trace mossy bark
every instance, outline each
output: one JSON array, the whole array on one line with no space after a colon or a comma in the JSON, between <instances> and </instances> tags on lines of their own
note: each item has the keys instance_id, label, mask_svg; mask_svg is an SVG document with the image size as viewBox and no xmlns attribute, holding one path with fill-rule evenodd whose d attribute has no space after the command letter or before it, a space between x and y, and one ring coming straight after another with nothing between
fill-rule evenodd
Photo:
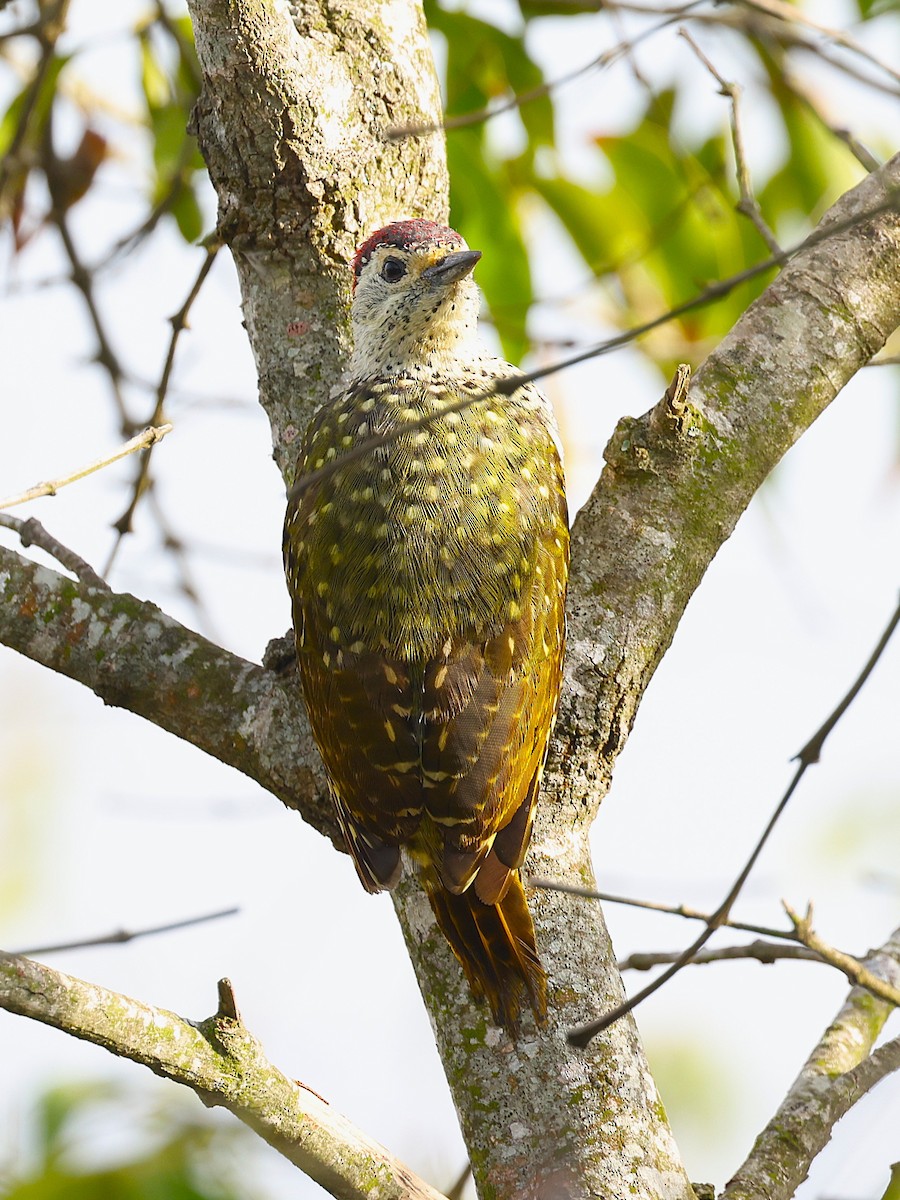
<instances>
[{"instance_id":1,"label":"mossy bark","mask_svg":"<svg viewBox=\"0 0 900 1200\"><path fill-rule=\"evenodd\" d=\"M702 367L686 399L665 399L644 417L621 422L608 446L606 470L574 527L566 683L529 868L584 885L593 882L586 836L643 693L702 575L767 473L900 322L900 221L896 207L865 217L900 189L900 157L841 199L825 222L860 221L797 256ZM239 266L246 322L260 373L260 396L272 423L275 456L288 482L294 476L297 433L340 376L347 349L348 258L362 235L396 215L446 218L446 177L440 136L391 142L387 126L437 118L437 93L418 5L411 0L286 4L253 0L190 0L206 85L194 120L220 199L220 228ZM569 1049L562 1033L619 999L621 987L599 906L552 892L533 897L539 945L550 973L552 1022L546 1031L526 1030L515 1047L487 1027L412 880L397 892L397 908L434 1025L483 1197L640 1197L671 1200L691 1196L631 1020L621 1021L583 1053ZM245 771L327 830L330 824L296 686L208 644L146 604L86 588L4 551L0 563L0 637L9 645L91 686L110 703L124 704Z\"/></svg>"},{"instance_id":2,"label":"mossy bark","mask_svg":"<svg viewBox=\"0 0 900 1200\"><path fill-rule=\"evenodd\" d=\"M260 398L271 419L276 458L288 484L293 478L297 434L340 377L347 348L348 261L362 237L390 218L420 216L447 221L448 192L442 135L393 140L387 136L390 127L439 123L439 95L420 6L415 0L334 5L319 0L282 7L217 0L191 0L204 85L194 122L220 198L219 230L233 251L241 282L246 322L259 369ZM435 928L414 881L399 892L396 905L431 1011L482 1196L522 1200L554 1186L559 1196L628 1195L673 1200L691 1195L632 1022L624 1020L586 1056L568 1049L562 1032L572 1010L561 1008L554 1031L533 1036L528 1056L520 1060L492 1040ZM576 979L582 1019L621 990L600 914L584 905L579 924L594 936L557 935L546 953L559 978ZM581 874L591 871L585 840L575 855ZM543 912L570 907L549 895L540 901ZM481 1031L480 1043L462 1039L471 1020Z\"/></svg>"},{"instance_id":3,"label":"mossy bark","mask_svg":"<svg viewBox=\"0 0 900 1200\"><path fill-rule=\"evenodd\" d=\"M52 969L26 958L0 952L0 1007L60 1029L150 1068L158 1075L192 1087L208 1106L226 1107L338 1200L443 1200L439 1193L414 1175L382 1147L355 1128L302 1083L289 1079L267 1060L261 1045L242 1023L227 980L220 983L220 1011L198 1023Z\"/></svg>"}]
</instances>

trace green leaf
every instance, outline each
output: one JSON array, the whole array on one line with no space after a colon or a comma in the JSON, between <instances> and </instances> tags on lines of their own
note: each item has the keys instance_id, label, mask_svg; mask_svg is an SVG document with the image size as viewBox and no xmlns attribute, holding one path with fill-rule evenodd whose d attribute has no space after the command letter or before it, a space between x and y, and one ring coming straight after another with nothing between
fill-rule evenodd
<instances>
[{"instance_id":1,"label":"green leaf","mask_svg":"<svg viewBox=\"0 0 900 1200\"><path fill-rule=\"evenodd\" d=\"M28 142L32 145L37 144L42 136L55 97L58 78L62 69L70 61L71 55L53 55L38 91L29 119ZM16 95L0 119L0 156L4 155L11 144L33 85L30 80Z\"/></svg>"},{"instance_id":2,"label":"green leaf","mask_svg":"<svg viewBox=\"0 0 900 1200\"><path fill-rule=\"evenodd\" d=\"M890 13L897 13L898 9L898 0L856 0L857 8L861 19L866 20L882 15Z\"/></svg>"},{"instance_id":3,"label":"green leaf","mask_svg":"<svg viewBox=\"0 0 900 1200\"><path fill-rule=\"evenodd\" d=\"M222 1129L198 1120L180 1118L179 1105L169 1102L155 1113L112 1083L91 1082L57 1087L42 1098L37 1111L38 1137L29 1137L30 1144L36 1143L43 1156L25 1177L16 1179L12 1170L3 1177L4 1200L71 1200L75 1196L94 1200L234 1200L247 1195L246 1180L238 1192L229 1179L234 1150L247 1144L247 1132L239 1128ZM128 1143L142 1146L133 1157L112 1167L92 1162L91 1129L108 1128L112 1112L120 1116L127 1101Z\"/></svg>"},{"instance_id":4,"label":"green leaf","mask_svg":"<svg viewBox=\"0 0 900 1200\"><path fill-rule=\"evenodd\" d=\"M68 1136L72 1122L82 1110L108 1100L114 1093L113 1085L98 1081L64 1084L48 1090L42 1097L36 1110L36 1131L38 1135L38 1148L45 1162L52 1165L68 1148Z\"/></svg>"},{"instance_id":5,"label":"green leaf","mask_svg":"<svg viewBox=\"0 0 900 1200\"><path fill-rule=\"evenodd\" d=\"M615 268L629 234L627 213L620 213L617 197L590 189L559 176L547 179L536 176L531 185L554 212L594 275L601 275Z\"/></svg>"},{"instance_id":6,"label":"green leaf","mask_svg":"<svg viewBox=\"0 0 900 1200\"><path fill-rule=\"evenodd\" d=\"M561 16L559 0L519 0L519 7L522 14L525 19L542 16L552 16L557 17ZM596 0L566 0L565 7L565 15L572 15L582 13L595 13L599 10Z\"/></svg>"},{"instance_id":7,"label":"green leaf","mask_svg":"<svg viewBox=\"0 0 900 1200\"><path fill-rule=\"evenodd\" d=\"M532 300L532 288L529 263L515 204L508 185L508 178L502 170L489 164L485 157L481 137L476 130L464 130L448 141L448 161L451 183L450 198L453 223L473 248L490 249L477 267L477 278L497 327L505 353L512 362L518 363L528 348L526 329L527 313Z\"/></svg>"},{"instance_id":8,"label":"green leaf","mask_svg":"<svg viewBox=\"0 0 900 1200\"><path fill-rule=\"evenodd\" d=\"M158 58L148 31L144 30L139 37L141 76L141 82L148 110L151 114L169 104L172 94L168 76Z\"/></svg>"},{"instance_id":9,"label":"green leaf","mask_svg":"<svg viewBox=\"0 0 900 1200\"><path fill-rule=\"evenodd\" d=\"M446 11L431 0L425 6L429 26L443 33L447 41L448 54L447 77L447 112L449 117L479 112L492 100L507 97L511 94L522 95L543 87L545 82L541 68L529 57L523 36L512 36L486 22L460 11ZM554 121L552 100L547 93L521 104L518 111L528 134L531 148L554 144Z\"/></svg>"},{"instance_id":10,"label":"green leaf","mask_svg":"<svg viewBox=\"0 0 900 1200\"><path fill-rule=\"evenodd\" d=\"M814 221L826 207L859 181L865 173L846 146L825 127L822 122L796 94L783 85L783 67L766 52L756 47L769 76L772 94L779 107L789 147L788 157L783 166L756 195L773 225L795 224L798 215Z\"/></svg>"},{"instance_id":11,"label":"green leaf","mask_svg":"<svg viewBox=\"0 0 900 1200\"><path fill-rule=\"evenodd\" d=\"M203 231L203 218L194 189L191 185L186 185L178 191L172 204L170 210L175 219L181 234L185 241L192 244L199 239Z\"/></svg>"}]
</instances>

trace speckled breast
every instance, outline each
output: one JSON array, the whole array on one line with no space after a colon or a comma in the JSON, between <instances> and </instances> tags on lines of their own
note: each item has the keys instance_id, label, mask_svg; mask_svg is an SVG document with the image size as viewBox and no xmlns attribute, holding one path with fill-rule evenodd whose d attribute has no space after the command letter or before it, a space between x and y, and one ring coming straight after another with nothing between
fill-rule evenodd
<instances>
[{"instance_id":1,"label":"speckled breast","mask_svg":"<svg viewBox=\"0 0 900 1200\"><path fill-rule=\"evenodd\" d=\"M403 377L360 383L318 414L307 432L305 470L318 470L369 438L391 434L391 440L337 469L305 493L287 521L296 564L315 589L341 644L380 648L407 662L433 657L448 636L491 637L512 619L533 590L535 568L541 558L561 554L567 533L561 468L544 401L534 389L522 388L513 397L493 396L460 407L469 398L486 390L481 372L469 380L457 379L438 384Z\"/></svg>"}]
</instances>

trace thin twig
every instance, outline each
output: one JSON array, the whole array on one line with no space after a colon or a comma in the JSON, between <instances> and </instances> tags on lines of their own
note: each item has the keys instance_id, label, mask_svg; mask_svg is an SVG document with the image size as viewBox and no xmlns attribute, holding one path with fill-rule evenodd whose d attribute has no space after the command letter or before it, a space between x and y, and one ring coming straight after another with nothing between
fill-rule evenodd
<instances>
[{"instance_id":1,"label":"thin twig","mask_svg":"<svg viewBox=\"0 0 900 1200\"><path fill-rule=\"evenodd\" d=\"M161 220L174 206L187 186L187 169L194 146L186 139L166 190L137 228L119 238L101 261L97 263L95 269L97 273L103 272L125 255L132 252L154 231Z\"/></svg>"},{"instance_id":2,"label":"thin twig","mask_svg":"<svg viewBox=\"0 0 900 1200\"><path fill-rule=\"evenodd\" d=\"M133 453L144 450L153 445L169 433L173 427L170 422L156 427L147 428L110 454L55 480L40 483L24 491L0 500L0 509L7 509L38 498L56 495L60 489L108 466Z\"/></svg>"},{"instance_id":3,"label":"thin twig","mask_svg":"<svg viewBox=\"0 0 900 1200\"><path fill-rule=\"evenodd\" d=\"M794 926L796 937L803 945L816 954L823 960L843 972L851 983L865 988L880 998L900 1007L900 990L871 972L856 958L831 946L815 933L812 926L812 904L808 905L806 913L802 918L786 901L782 901L784 909Z\"/></svg>"},{"instance_id":4,"label":"thin twig","mask_svg":"<svg viewBox=\"0 0 900 1200\"><path fill-rule=\"evenodd\" d=\"M811 961L828 965L821 954L803 945L794 945L758 940L747 944L703 951L695 956L688 965L705 965L721 961L754 960L767 966L779 960ZM675 963L681 956L681 951L675 952L635 952L617 963L618 970L647 971L657 966Z\"/></svg>"},{"instance_id":5,"label":"thin twig","mask_svg":"<svg viewBox=\"0 0 900 1200\"><path fill-rule=\"evenodd\" d=\"M887 75L896 82L900 84L900 73L893 67L880 59L845 31L824 25L807 16L799 9L783 0L738 0L746 7L772 16L789 25L799 24L823 35L830 40L864 59Z\"/></svg>"},{"instance_id":6,"label":"thin twig","mask_svg":"<svg viewBox=\"0 0 900 1200\"><path fill-rule=\"evenodd\" d=\"M81 293L97 338L97 351L94 360L103 367L109 379L119 419L122 434L126 436L134 432L135 424L130 418L122 391L124 372L119 360L113 349L99 310L95 295L93 277L82 261L72 238L65 212L54 205L48 218L58 231L70 264L72 282Z\"/></svg>"},{"instance_id":7,"label":"thin twig","mask_svg":"<svg viewBox=\"0 0 900 1200\"><path fill-rule=\"evenodd\" d=\"M57 952L64 952L107 945L122 944L141 938L170 932L235 915L241 911L237 906L173 922L131 931L123 929L106 934L70 942L28 948L10 952L22 957L34 958Z\"/></svg>"},{"instance_id":8,"label":"thin twig","mask_svg":"<svg viewBox=\"0 0 900 1200\"><path fill-rule=\"evenodd\" d=\"M178 341L181 334L188 326L188 315L211 269L221 243L216 239L206 246L206 253L200 269L183 304L170 319L172 331L160 379L156 388L156 396L154 408L148 423L154 425L164 420L164 407L170 383ZM147 487L152 450L151 445L140 459L132 486L131 498L124 512L113 524L117 536L104 568L104 574L108 574L112 567L123 538L132 531L133 517L140 499Z\"/></svg>"},{"instance_id":9,"label":"thin twig","mask_svg":"<svg viewBox=\"0 0 900 1200\"><path fill-rule=\"evenodd\" d=\"M429 427L451 414L460 412L495 395L509 395L525 385L621 348L659 327L728 295L740 285L772 269L782 267L785 260L883 213L900 208L900 200L893 195L866 212L817 228L803 240L777 257L773 256L711 285L690 299L643 323L573 355L529 372L517 372L495 382L489 387L458 399L403 425L402 434ZM294 481L290 494L293 499L350 463L396 440L402 431L395 429L362 440L321 467L304 473Z\"/></svg>"},{"instance_id":10,"label":"thin twig","mask_svg":"<svg viewBox=\"0 0 900 1200\"><path fill-rule=\"evenodd\" d=\"M651 901L626 897L540 877L530 876L524 880L526 886L549 891L557 891L590 899L653 911L708 923L712 918L710 914L684 905L673 906ZM736 930L753 933L763 937L782 939L788 941L796 940L793 931L783 930L735 921L730 919L722 924Z\"/></svg>"},{"instance_id":11,"label":"thin twig","mask_svg":"<svg viewBox=\"0 0 900 1200\"><path fill-rule=\"evenodd\" d=\"M207 635L214 640L221 640L215 638L209 613L202 599L201 594L193 577L188 548L183 540L172 528L159 500L156 489L151 480L147 489L148 501L153 511L155 521L162 536L164 549L173 555L179 572L179 587L181 592L193 605Z\"/></svg>"},{"instance_id":12,"label":"thin twig","mask_svg":"<svg viewBox=\"0 0 900 1200\"><path fill-rule=\"evenodd\" d=\"M692 0L662 21L629 39L625 39L580 66L552 80L477 110L455 116L445 117L439 122L404 125L388 128L385 136L393 142L412 137L419 137L442 131L449 131L487 122L495 117L547 96L594 70L603 70L629 55L635 46L675 23L707 0Z\"/></svg>"},{"instance_id":13,"label":"thin twig","mask_svg":"<svg viewBox=\"0 0 900 1200\"><path fill-rule=\"evenodd\" d=\"M0 512L0 525L17 533L23 547L27 548L32 545L36 545L47 553L84 583L92 587L110 590L105 580L83 559L74 551L62 544L49 533L40 522L33 518L25 520Z\"/></svg>"},{"instance_id":14,"label":"thin twig","mask_svg":"<svg viewBox=\"0 0 900 1200\"><path fill-rule=\"evenodd\" d=\"M569 1031L568 1038L570 1044L585 1047L593 1037L632 1010L645 999L654 993L690 963L714 933L729 918L730 912L745 882L801 779L810 765L818 763L825 740L857 695L871 673L900 620L900 602L896 608L877 646L852 686L823 724L795 757L798 762L797 770L752 852L722 903L713 914L700 936L687 948L671 966L649 985L599 1018Z\"/></svg>"},{"instance_id":15,"label":"thin twig","mask_svg":"<svg viewBox=\"0 0 900 1200\"><path fill-rule=\"evenodd\" d=\"M753 193L749 171L744 150L740 108L740 87L735 83L725 80L686 29L681 26L679 34L689 45L698 59L703 64L719 85L720 93L730 100L732 140L740 198L736 206L737 211L748 218L754 225L773 257L786 261L784 254L773 232L765 220Z\"/></svg>"},{"instance_id":16,"label":"thin twig","mask_svg":"<svg viewBox=\"0 0 900 1200\"><path fill-rule=\"evenodd\" d=\"M799 9L781 0L736 0L736 4L727 8L718 5L711 13L691 14L690 19L699 19L705 22L735 26L735 16L730 8L742 6L751 14L755 13L769 18L790 29L792 38L832 65L876 87L885 88L880 82L861 76L847 65L826 56L819 47L809 39L802 41L798 27L805 27L857 55L900 83L900 74L892 66L878 58L846 32L820 23L807 16ZM633 3L626 0L592 0L592 6L598 10L628 12L644 16L680 15L684 13L684 7ZM586 0L570 0L573 7L582 10L587 6ZM558 6L564 9L567 0L556 0ZM891 94L896 94L896 89L890 89Z\"/></svg>"},{"instance_id":17,"label":"thin twig","mask_svg":"<svg viewBox=\"0 0 900 1200\"><path fill-rule=\"evenodd\" d=\"M837 125L828 118L806 89L784 69L780 77L780 84L805 106L826 130L843 143L865 169L870 172L878 169L883 165L875 155L846 127Z\"/></svg>"}]
</instances>

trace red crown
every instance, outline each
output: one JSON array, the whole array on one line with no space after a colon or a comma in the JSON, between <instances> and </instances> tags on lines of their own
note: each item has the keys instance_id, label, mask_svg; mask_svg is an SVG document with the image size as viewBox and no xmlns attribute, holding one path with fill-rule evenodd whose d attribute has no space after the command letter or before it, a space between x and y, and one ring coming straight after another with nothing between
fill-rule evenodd
<instances>
[{"instance_id":1,"label":"red crown","mask_svg":"<svg viewBox=\"0 0 900 1200\"><path fill-rule=\"evenodd\" d=\"M384 246L392 246L407 250L417 246L438 245L464 245L462 237L452 229L426 219L412 219L392 223L373 233L357 250L353 263L353 284L354 290L363 268L369 260L375 249Z\"/></svg>"}]
</instances>

